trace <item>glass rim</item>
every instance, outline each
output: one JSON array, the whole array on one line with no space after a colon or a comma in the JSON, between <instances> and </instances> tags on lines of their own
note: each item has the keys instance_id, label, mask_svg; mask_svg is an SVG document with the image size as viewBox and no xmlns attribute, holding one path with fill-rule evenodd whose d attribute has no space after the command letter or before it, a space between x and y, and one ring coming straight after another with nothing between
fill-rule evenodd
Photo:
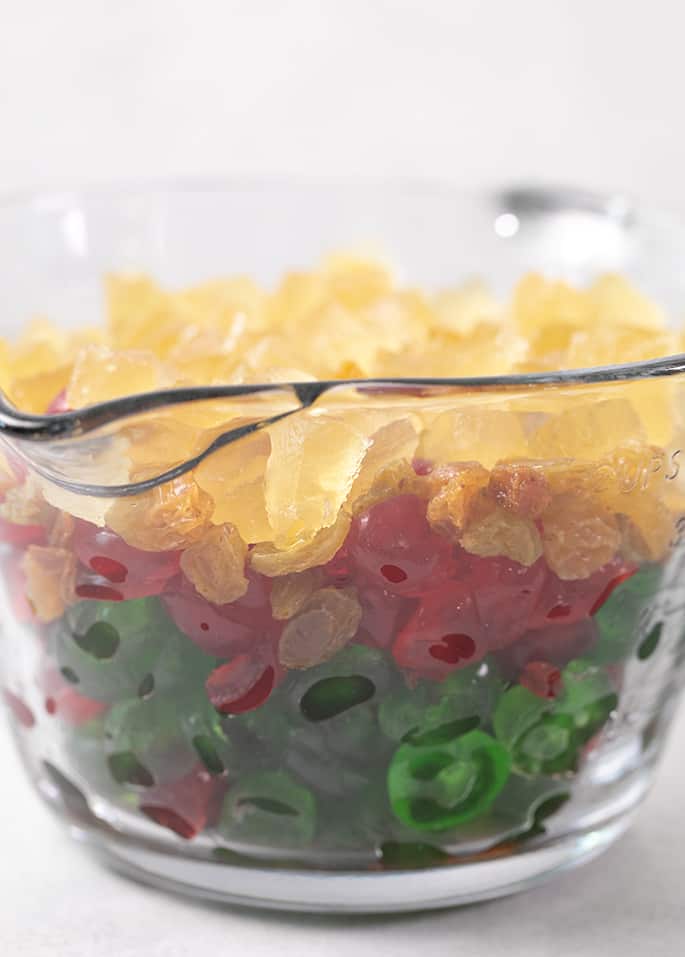
<instances>
[{"instance_id":1,"label":"glass rim","mask_svg":"<svg viewBox=\"0 0 685 957\"><path fill-rule=\"evenodd\" d=\"M70 411L54 413L28 413L16 408L0 389L0 436L32 443L75 438L134 415L187 403L290 391L299 403L298 411L310 406L323 395L345 387L362 391L395 391L416 397L448 390L455 393L568 386L596 385L662 378L685 373L685 352L654 359L595 367L491 376L366 378L183 387L138 393ZM0 211L19 205L49 209L68 198L72 203L75 197L108 199L129 192L167 193L228 192L251 190L298 190L314 192L336 190L378 191L387 194L447 194L490 202L497 215L509 211L528 213L574 211L604 216L620 225L629 226L643 209L624 194L553 185L520 185L470 188L439 179L403 178L387 179L363 177L347 178L260 175L256 176L151 178L125 179L89 184L68 184L0 192ZM667 218L673 227L685 225L678 217L653 207L645 207L648 213Z\"/></svg>"}]
</instances>

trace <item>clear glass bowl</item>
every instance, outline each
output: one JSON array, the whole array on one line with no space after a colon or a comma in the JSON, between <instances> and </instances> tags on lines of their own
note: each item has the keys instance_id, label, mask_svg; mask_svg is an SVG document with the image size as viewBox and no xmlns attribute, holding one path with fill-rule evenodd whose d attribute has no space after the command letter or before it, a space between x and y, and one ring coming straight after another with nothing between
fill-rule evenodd
<instances>
[{"instance_id":1,"label":"clear glass bowl","mask_svg":"<svg viewBox=\"0 0 685 957\"><path fill-rule=\"evenodd\" d=\"M152 393L51 415L29 415L0 401L0 439L20 484L31 480L43 502L40 521L2 527L4 695L23 760L39 791L77 837L118 868L146 881L221 900L302 910L379 911L445 906L510 893L595 856L623 832L649 786L680 685L684 652L682 433L685 356L627 366L516 377L210 387ZM408 281L431 289L477 273L505 295L522 272L535 269L581 284L606 271L622 272L674 315L685 306L685 230L667 217L644 213L622 199L561 190L514 190L468 196L447 188L245 183L138 186L18 197L0 208L0 278L6 332L38 312L68 324L100 318L102 274L135 268L173 286L240 272L270 284L289 268L309 265L326 252L370 242L383 251ZM324 534L286 557L259 543L250 549L248 593L219 607L202 598L184 576L173 534L207 469L235 495L263 509L263 471L276 431L282 447L311 431L320 436L306 507L327 513ZM540 558L526 566L501 555L495 530L483 549L466 550L428 520L432 476L455 461L479 463L537 519L539 475L554 476L556 496L581 494L590 511L562 509L535 527L592 542L601 559L563 580ZM25 602L26 560L54 582L43 548L76 569L76 603L52 615ZM170 529L169 547L162 552L131 547L103 525L122 507ZM369 435L362 470L341 504L331 492L345 453L339 438L348 425ZM373 451L395 441L404 469L390 491L372 486ZM512 463L511 434L529 435L551 422L559 454L541 459L531 441L525 460ZM144 436L166 448L166 463L132 480L130 458Z\"/></svg>"}]
</instances>

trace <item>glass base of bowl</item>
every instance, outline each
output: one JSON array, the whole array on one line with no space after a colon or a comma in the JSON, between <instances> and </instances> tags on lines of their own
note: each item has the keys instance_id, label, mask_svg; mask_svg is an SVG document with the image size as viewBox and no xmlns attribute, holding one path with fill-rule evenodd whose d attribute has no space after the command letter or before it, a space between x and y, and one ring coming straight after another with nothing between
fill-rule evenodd
<instances>
[{"instance_id":1,"label":"glass base of bowl","mask_svg":"<svg viewBox=\"0 0 685 957\"><path fill-rule=\"evenodd\" d=\"M188 857L135 845L72 826L72 833L100 857L107 866L137 881L172 892L222 903L289 911L331 913L372 913L405 912L453 907L504 896L525 890L589 861L601 854L627 830L634 815L634 810L622 814L599 827L547 842L535 849L490 860L447 867L397 871L389 873L325 872L237 867Z\"/></svg>"}]
</instances>

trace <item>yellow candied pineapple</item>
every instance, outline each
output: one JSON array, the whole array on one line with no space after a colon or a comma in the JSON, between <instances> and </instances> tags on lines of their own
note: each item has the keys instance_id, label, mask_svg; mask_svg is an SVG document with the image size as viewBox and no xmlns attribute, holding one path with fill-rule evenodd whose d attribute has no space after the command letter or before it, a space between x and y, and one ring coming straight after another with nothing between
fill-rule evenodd
<instances>
[{"instance_id":1,"label":"yellow candied pineapple","mask_svg":"<svg viewBox=\"0 0 685 957\"><path fill-rule=\"evenodd\" d=\"M476 461L486 468L490 468L501 459L524 457L528 454L528 445L521 418L517 413L491 408L474 407L457 409L443 412L424 431L418 450L418 456L432 462L463 462Z\"/></svg>"},{"instance_id":2,"label":"yellow candied pineapple","mask_svg":"<svg viewBox=\"0 0 685 957\"><path fill-rule=\"evenodd\" d=\"M617 446L643 440L644 432L639 416L630 402L624 398L610 398L587 402L570 397L568 408L561 412L549 415L529 438L529 453L532 457L542 459L562 459L595 460L612 452Z\"/></svg>"},{"instance_id":3,"label":"yellow candied pineapple","mask_svg":"<svg viewBox=\"0 0 685 957\"><path fill-rule=\"evenodd\" d=\"M329 255L322 260L321 269L326 285L326 292L335 301L352 309L358 309L392 292L393 278L390 270L379 261L359 257L352 254L338 253Z\"/></svg>"},{"instance_id":4,"label":"yellow candied pineapple","mask_svg":"<svg viewBox=\"0 0 685 957\"><path fill-rule=\"evenodd\" d=\"M539 532L534 522L499 506L494 506L490 511L478 516L469 523L459 539L460 543L467 552L483 557L504 556L525 566L533 564L542 554L542 545Z\"/></svg>"},{"instance_id":5,"label":"yellow candied pineapple","mask_svg":"<svg viewBox=\"0 0 685 957\"><path fill-rule=\"evenodd\" d=\"M598 501L579 495L569 494L556 496L542 515L542 541L544 554L548 565L561 579L568 580L586 578L615 556L621 544L621 535L616 517Z\"/></svg>"},{"instance_id":6,"label":"yellow candied pineapple","mask_svg":"<svg viewBox=\"0 0 685 957\"><path fill-rule=\"evenodd\" d=\"M55 514L49 503L45 499L38 479L30 472L21 484L16 483L7 485L4 497L0 505L0 518L11 523L21 525L48 525Z\"/></svg>"},{"instance_id":7,"label":"yellow candied pineapple","mask_svg":"<svg viewBox=\"0 0 685 957\"><path fill-rule=\"evenodd\" d=\"M211 602L219 605L234 602L245 594L249 584L245 574L247 546L234 526L227 523L208 529L200 540L186 548L181 555L181 568L187 578L194 586L198 593Z\"/></svg>"},{"instance_id":8,"label":"yellow candied pineapple","mask_svg":"<svg viewBox=\"0 0 685 957\"><path fill-rule=\"evenodd\" d=\"M209 529L214 505L211 497L199 487L190 472L137 495L117 498L107 510L106 519L108 526L132 546L149 551L163 551L184 548L200 540ZM133 481L149 477L144 474L131 476Z\"/></svg>"},{"instance_id":9,"label":"yellow candied pineapple","mask_svg":"<svg viewBox=\"0 0 685 957\"><path fill-rule=\"evenodd\" d=\"M504 319L502 307L487 288L484 283L478 280L471 280L458 287L441 291L432 299L433 315L433 325L440 330L467 336L486 323L501 323Z\"/></svg>"},{"instance_id":10,"label":"yellow candied pineapple","mask_svg":"<svg viewBox=\"0 0 685 957\"><path fill-rule=\"evenodd\" d=\"M410 469L418 444L419 438L416 424L412 416L397 419L381 427L371 435L369 445L349 494L350 501L355 502L368 493L381 474L396 463L405 463Z\"/></svg>"},{"instance_id":11,"label":"yellow candied pineapple","mask_svg":"<svg viewBox=\"0 0 685 957\"><path fill-rule=\"evenodd\" d=\"M68 606L75 601L76 558L73 552L62 547L30 545L21 560L21 567L26 579L27 596L37 618L43 622L50 622L60 617Z\"/></svg>"},{"instance_id":12,"label":"yellow candied pineapple","mask_svg":"<svg viewBox=\"0 0 685 957\"><path fill-rule=\"evenodd\" d=\"M178 297L165 291L149 277L123 274L106 277L105 289L107 308L107 322L109 343L114 350L152 351L157 357L165 357L181 336L184 328L184 309Z\"/></svg>"},{"instance_id":13,"label":"yellow candied pineapple","mask_svg":"<svg viewBox=\"0 0 685 957\"><path fill-rule=\"evenodd\" d=\"M230 521L238 530L245 541L251 543L272 540L273 533L266 510L265 491L265 473L271 446L267 432L257 432L225 446L205 458L195 470L195 479L199 487L211 497L214 503L212 521L217 524ZM211 436L203 438L203 448L209 444Z\"/></svg>"},{"instance_id":14,"label":"yellow candied pineapple","mask_svg":"<svg viewBox=\"0 0 685 957\"><path fill-rule=\"evenodd\" d=\"M266 469L266 508L276 547L284 548L308 541L321 529L333 525L360 469L370 442L368 436L341 417L303 413L283 420L269 427L271 450Z\"/></svg>"},{"instance_id":15,"label":"yellow candied pineapple","mask_svg":"<svg viewBox=\"0 0 685 957\"><path fill-rule=\"evenodd\" d=\"M166 383L163 370L152 353L140 351L116 352L102 346L90 346L81 351L75 364L67 389L67 404L73 408L79 408L123 396L151 391L160 387Z\"/></svg>"},{"instance_id":16,"label":"yellow candied pineapple","mask_svg":"<svg viewBox=\"0 0 685 957\"><path fill-rule=\"evenodd\" d=\"M315 590L319 589L323 581L323 576L320 569L312 568L278 577L273 580L270 597L273 619L280 620L288 620L300 611Z\"/></svg>"},{"instance_id":17,"label":"yellow candied pineapple","mask_svg":"<svg viewBox=\"0 0 685 957\"><path fill-rule=\"evenodd\" d=\"M249 552L249 561L254 570L268 577L275 577L301 571L325 564L332 559L342 545L349 531L351 524L351 514L341 509L334 524L319 531L311 540L299 543L285 549L279 549L270 542L259 543Z\"/></svg>"},{"instance_id":18,"label":"yellow candied pineapple","mask_svg":"<svg viewBox=\"0 0 685 957\"><path fill-rule=\"evenodd\" d=\"M286 668L297 669L313 667L330 659L352 639L358 630L362 610L353 589L341 589L326 587L315 591L306 602L300 612L288 621L280 638L278 650L280 663Z\"/></svg>"}]
</instances>

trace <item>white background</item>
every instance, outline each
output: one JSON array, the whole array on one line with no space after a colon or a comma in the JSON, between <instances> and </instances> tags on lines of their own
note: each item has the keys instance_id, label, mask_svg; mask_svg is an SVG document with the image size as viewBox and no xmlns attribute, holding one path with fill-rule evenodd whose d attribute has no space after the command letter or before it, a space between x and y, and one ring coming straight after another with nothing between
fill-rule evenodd
<instances>
[{"instance_id":1,"label":"white background","mask_svg":"<svg viewBox=\"0 0 685 957\"><path fill-rule=\"evenodd\" d=\"M165 0L0 0L0 189L155 175L275 172L308 176L353 175L437 177L465 184L544 180L618 189L685 211L683 111L685 7L676 1L543 0ZM10 957L180 957L184 955L413 955L617 955L682 953L685 924L684 774L680 772L685 715L675 729L657 785L632 832L602 859L539 891L505 901L437 915L353 920L270 916L198 905L139 888L104 872L72 847L28 791L7 738L0 732L0 943Z\"/></svg>"}]
</instances>

